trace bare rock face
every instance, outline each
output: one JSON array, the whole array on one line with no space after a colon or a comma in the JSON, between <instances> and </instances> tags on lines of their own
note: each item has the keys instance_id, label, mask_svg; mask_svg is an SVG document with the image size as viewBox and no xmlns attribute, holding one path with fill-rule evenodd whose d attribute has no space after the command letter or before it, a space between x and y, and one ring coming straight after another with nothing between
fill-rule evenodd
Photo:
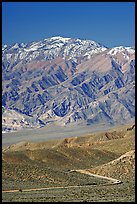
<instances>
[{"instance_id":1,"label":"bare rock face","mask_svg":"<svg viewBox=\"0 0 137 204\"><path fill-rule=\"evenodd\" d=\"M22 115L27 118L30 127L37 127L54 123L59 125L78 124L83 124L91 125L103 123L108 124L125 123L134 121L135 113L135 50L130 47L122 47L122 46L109 49L102 45L93 41L58 37L52 37L43 41L33 42L29 44L17 43L12 46L3 46L2 50L3 54L2 59L2 104L5 110ZM9 128L18 130L20 128L22 119L18 115L17 126L14 121L9 120L9 115L7 116L3 115L3 125L4 129ZM25 124L21 127L26 128Z\"/></svg>"}]
</instances>

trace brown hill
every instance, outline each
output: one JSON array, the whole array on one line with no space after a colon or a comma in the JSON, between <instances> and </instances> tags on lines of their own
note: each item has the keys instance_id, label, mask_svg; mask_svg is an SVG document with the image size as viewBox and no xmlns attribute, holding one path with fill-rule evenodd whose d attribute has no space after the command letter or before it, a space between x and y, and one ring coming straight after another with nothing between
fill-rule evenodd
<instances>
[{"instance_id":1,"label":"brown hill","mask_svg":"<svg viewBox=\"0 0 137 204\"><path fill-rule=\"evenodd\" d=\"M63 167L69 167L71 163L74 168L82 167L87 168L100 165L106 163L115 159L128 151L133 150L135 143L134 136L136 131L133 129L129 131L127 130L133 125L127 125L125 126L121 126L106 132L91 134L78 137L73 137L57 140L52 140L44 142L37 142L25 141L15 144L9 146L3 149L3 160L6 162L21 162L31 160L35 161L44 162L49 165L56 165L57 168Z\"/></svg>"},{"instance_id":2,"label":"brown hill","mask_svg":"<svg viewBox=\"0 0 137 204\"><path fill-rule=\"evenodd\" d=\"M125 179L130 179L135 177L135 150L132 150L124 154L118 158L110 162L99 166L92 169L88 169L88 171L89 171L96 174L110 177L114 178L121 179L121 180L127 178Z\"/></svg>"},{"instance_id":3,"label":"brown hill","mask_svg":"<svg viewBox=\"0 0 137 204\"><path fill-rule=\"evenodd\" d=\"M36 142L26 141L15 144L3 149L2 156L2 190L17 189L26 189L46 187L55 187L62 186L57 197L61 195L62 199L66 200L66 198L62 196L62 191L64 187L78 186L78 188L66 189L65 196L67 192L69 199L71 194L75 199L79 190L79 197L88 196L86 200L90 197L92 201L112 201L113 199L117 201L129 201L134 200L134 188L135 158L135 130L126 130L133 125L126 125L128 126L119 127L109 131L100 133L85 135L78 137L67 138L59 140L52 140L45 142ZM4 196L13 201L25 201L24 198L28 201L28 194L32 198L36 195L37 200L41 200L40 196L44 194L44 200L41 201L47 201L48 191L44 191L38 192L38 198L35 191L32 195L24 192L15 195L6 193ZM122 183L118 185L112 185L110 181L87 175L74 170L85 170L100 175L104 175L122 181ZM50 192L50 201L56 201L53 198L57 189ZM16 199L16 195L19 197Z\"/></svg>"}]
</instances>

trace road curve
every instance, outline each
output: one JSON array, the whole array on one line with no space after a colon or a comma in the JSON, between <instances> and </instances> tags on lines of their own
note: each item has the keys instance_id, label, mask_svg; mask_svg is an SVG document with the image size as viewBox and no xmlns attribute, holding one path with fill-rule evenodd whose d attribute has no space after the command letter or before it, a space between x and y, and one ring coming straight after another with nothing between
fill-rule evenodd
<instances>
[{"instance_id":1,"label":"road curve","mask_svg":"<svg viewBox=\"0 0 137 204\"><path fill-rule=\"evenodd\" d=\"M42 190L46 190L59 189L76 188L85 187L89 187L89 185L82 186L78 185L80 186L68 186L64 187L66 186L49 187L43 188L23 189L6 190L3 190L2 193L8 193L23 192L38 191ZM104 176L96 175L98 174L93 174L86 170L71 170L68 172L77 172L89 175L89 176L93 176L99 178L101 178L109 180L113 182L112 184L118 184L122 183L122 181L112 178Z\"/></svg>"},{"instance_id":2,"label":"road curve","mask_svg":"<svg viewBox=\"0 0 137 204\"><path fill-rule=\"evenodd\" d=\"M118 184L123 182L121 181L120 180L109 177L99 175L91 173L87 170L72 170L69 172L77 172L89 175L90 176L91 176L104 179L109 180L113 182L113 184Z\"/></svg>"}]
</instances>

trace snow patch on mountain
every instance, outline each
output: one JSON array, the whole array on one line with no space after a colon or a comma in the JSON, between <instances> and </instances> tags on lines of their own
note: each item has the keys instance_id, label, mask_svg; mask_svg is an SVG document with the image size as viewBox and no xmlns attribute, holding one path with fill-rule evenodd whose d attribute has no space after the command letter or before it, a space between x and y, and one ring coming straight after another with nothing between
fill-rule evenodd
<instances>
[{"instance_id":1,"label":"snow patch on mountain","mask_svg":"<svg viewBox=\"0 0 137 204\"><path fill-rule=\"evenodd\" d=\"M8 54L12 53L17 59L17 61L22 60L27 61L25 62L30 62L33 60L51 60L57 57L61 57L65 59L65 58L73 60L78 63L78 60L83 60L84 57L90 58L91 55L101 52L107 49L106 47L94 41L68 38L64 38L59 36L55 36L55 37L48 38L43 40L43 41L34 42L26 44L21 43L23 44L14 43L16 44L10 46L6 46L2 48L5 59L5 61L7 57L9 61L9 56Z\"/></svg>"},{"instance_id":2,"label":"snow patch on mountain","mask_svg":"<svg viewBox=\"0 0 137 204\"><path fill-rule=\"evenodd\" d=\"M21 43L3 47L2 70L3 77L2 92L2 104L7 109L6 116L3 115L3 127L6 128L14 129L32 127L40 127L40 125L47 125L50 123L55 123L59 125L78 124L85 124L92 125L103 122L109 124L130 122L128 121L134 120L135 112L135 61L134 56L135 50L130 47L124 47L122 46L109 49L102 45L94 41L68 38L63 38L57 35L56 37L48 38L43 41L33 42L26 44ZM27 120L29 123L23 122Z\"/></svg>"},{"instance_id":3,"label":"snow patch on mountain","mask_svg":"<svg viewBox=\"0 0 137 204\"><path fill-rule=\"evenodd\" d=\"M113 56L114 55L119 54L117 53L121 53L125 56L128 56L128 54L132 54L135 53L135 49L131 48L133 47L128 47L120 46L119 47L115 47L111 49L108 53L109 54Z\"/></svg>"}]
</instances>

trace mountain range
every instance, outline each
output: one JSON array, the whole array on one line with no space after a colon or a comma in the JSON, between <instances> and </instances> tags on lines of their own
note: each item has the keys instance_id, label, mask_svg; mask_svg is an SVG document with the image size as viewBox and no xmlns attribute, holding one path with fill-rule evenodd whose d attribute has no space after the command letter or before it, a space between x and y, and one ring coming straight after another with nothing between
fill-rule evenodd
<instances>
[{"instance_id":1,"label":"mountain range","mask_svg":"<svg viewBox=\"0 0 137 204\"><path fill-rule=\"evenodd\" d=\"M58 36L45 39L42 41L27 43L16 43L10 46L6 45L2 47L2 111L2 126L3 132L18 130L24 128L39 128L51 124L55 124L61 126L86 124L84 125L105 124L111 125L122 124L134 121L135 115L135 49L132 47L127 47L121 46L112 48L108 48L101 44L94 41L68 38Z\"/></svg>"}]
</instances>

